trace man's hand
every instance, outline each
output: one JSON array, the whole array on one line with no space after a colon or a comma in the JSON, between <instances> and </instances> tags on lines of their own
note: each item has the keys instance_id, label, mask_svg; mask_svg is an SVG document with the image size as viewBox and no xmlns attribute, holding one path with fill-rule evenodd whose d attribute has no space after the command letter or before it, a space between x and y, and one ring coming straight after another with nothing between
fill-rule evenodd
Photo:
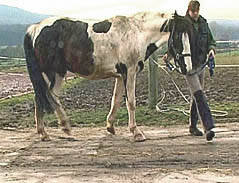
<instances>
[{"instance_id":1,"label":"man's hand","mask_svg":"<svg viewBox=\"0 0 239 183\"><path fill-rule=\"evenodd\" d=\"M213 49L212 48L209 52L208 57L208 64L210 76L211 78L214 74L215 62L215 53Z\"/></svg>"},{"instance_id":2,"label":"man's hand","mask_svg":"<svg viewBox=\"0 0 239 183\"><path fill-rule=\"evenodd\" d=\"M167 62L168 56L167 52L163 57L164 58L162 58L164 62Z\"/></svg>"},{"instance_id":3,"label":"man's hand","mask_svg":"<svg viewBox=\"0 0 239 183\"><path fill-rule=\"evenodd\" d=\"M215 57L215 51L212 49L210 50L208 55L213 57L214 59Z\"/></svg>"},{"instance_id":4,"label":"man's hand","mask_svg":"<svg viewBox=\"0 0 239 183\"><path fill-rule=\"evenodd\" d=\"M169 62L169 57L167 53L165 54L164 54L162 58L165 63L166 63L166 67L171 71L173 71L175 69L173 65ZM171 58L171 57L170 56L170 58Z\"/></svg>"}]
</instances>

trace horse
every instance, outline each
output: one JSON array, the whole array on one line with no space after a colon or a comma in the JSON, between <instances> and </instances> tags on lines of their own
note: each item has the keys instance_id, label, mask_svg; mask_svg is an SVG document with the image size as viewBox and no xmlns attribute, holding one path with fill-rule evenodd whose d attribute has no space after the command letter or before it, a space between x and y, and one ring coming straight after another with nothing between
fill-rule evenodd
<instances>
[{"instance_id":1,"label":"horse","mask_svg":"<svg viewBox=\"0 0 239 183\"><path fill-rule=\"evenodd\" d=\"M144 62L160 45L168 40L169 33L160 31L161 26L169 18L167 14L155 12L141 12L131 16L117 16L98 22L91 22L65 17L51 17L40 22L29 26L24 37L24 47L28 71L35 95L35 119L37 132L40 136L41 140L51 140L44 128L43 118L45 113L55 113L64 132L69 135L71 134L71 129L68 118L59 100L59 93L63 79L68 71L72 72L81 77L91 80L98 80L112 77L115 78L115 83L110 110L106 120L107 131L112 134L115 134L114 124L116 113L120 106L120 103L124 90L126 95L126 103L129 117L128 124L129 130L133 135L134 141L138 142L146 140L144 133L137 127L135 116L136 103L135 96L135 88L136 74L143 69Z\"/></svg>"}]
</instances>

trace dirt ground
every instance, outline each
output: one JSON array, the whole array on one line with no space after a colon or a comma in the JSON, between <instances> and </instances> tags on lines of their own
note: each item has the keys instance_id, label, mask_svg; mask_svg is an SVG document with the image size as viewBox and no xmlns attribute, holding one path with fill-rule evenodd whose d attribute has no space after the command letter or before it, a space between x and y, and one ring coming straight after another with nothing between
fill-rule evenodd
<instances>
[{"instance_id":1,"label":"dirt ground","mask_svg":"<svg viewBox=\"0 0 239 183\"><path fill-rule=\"evenodd\" d=\"M148 138L147 141L140 143L133 142L130 134L126 127L117 127L117 135L113 136L107 133L104 128L74 128L72 137L65 136L59 129L49 127L48 131L51 136L51 141L47 142L40 141L34 129L14 130L0 130L0 182L7 183L70 183L89 182L93 183L106 182L128 183L135 182L139 183L150 182L171 183L175 182L180 183L197 183L201 182L220 183L236 183L239 179L239 154L238 150L239 146L239 127L238 123L231 124L220 124L216 130L216 136L213 142L206 142L205 137L193 137L189 135L186 126L176 126L164 128L140 126Z\"/></svg>"},{"instance_id":2,"label":"dirt ground","mask_svg":"<svg viewBox=\"0 0 239 183\"><path fill-rule=\"evenodd\" d=\"M32 86L30 82L29 75L28 77L27 73L6 73L0 72L0 90L1 88L0 95L0 99L9 97L13 95L19 95L19 94L28 92L32 90Z\"/></svg>"},{"instance_id":3,"label":"dirt ground","mask_svg":"<svg viewBox=\"0 0 239 183\"><path fill-rule=\"evenodd\" d=\"M81 108L94 108L107 107L110 105L114 84L114 79L110 79L91 81L86 80L82 82L82 84L78 86L75 86L72 90L64 91L61 96L61 100L66 108L72 108L73 107L78 109ZM239 101L239 89L238 91L239 81L238 76L239 70L239 66L234 68L216 68L214 77L211 80L208 75L208 71L206 71L205 88L205 92L207 96L209 101L215 101L219 102L226 101ZM3 98L8 98L14 95L18 95L24 93L32 91L32 86L29 77L27 73L0 73L0 100ZM182 98L182 97L176 89L173 83L169 77L160 69L159 76L159 95L165 91L166 95L164 101L165 104L174 104L179 102ZM137 106L142 105L147 105L148 93L148 83L147 72L142 72L138 74L136 82L136 96ZM186 83L183 77L177 73L175 71L172 75L174 80L180 89L186 96L190 97L188 88ZM68 80L74 76L72 73L68 73Z\"/></svg>"},{"instance_id":4,"label":"dirt ground","mask_svg":"<svg viewBox=\"0 0 239 183\"><path fill-rule=\"evenodd\" d=\"M0 183L70 183L89 182L93 183L104 182L120 182L124 183L131 182L139 183L150 182L171 183L175 182L180 183L195 183L199 182L220 183L233 183L239 182L239 123L219 123L216 129L216 137L212 143L206 142L205 137L193 137L189 135L187 126L172 126L165 128L140 126L148 138L147 141L140 143L133 142L131 136L126 127L117 127L117 136L108 135L105 128L73 128L73 135L69 137L65 136L58 128L48 128L47 130L51 136L52 141L46 142L41 142L38 136L33 128L10 128L10 125L2 127L0 131ZM70 91L64 91L61 98L65 107L69 109L92 109L109 106L113 88L113 79L106 80L85 82L80 86L76 86ZM210 102L216 101L216 102L239 101L239 93L238 88L239 84L238 75L239 68L217 68L215 77L211 81L207 76L206 81L205 92ZM12 74L0 73L0 99L31 91L32 88L27 74ZM161 73L159 81L161 92L163 87L167 93L164 103L176 104L181 97L176 90L169 78L167 78ZM142 73L138 75L136 87L137 105L147 105L148 83L146 73ZM185 95L189 94L185 81L176 75L174 78L182 91ZM29 107L21 108L21 113L32 113L34 110L34 106L31 100Z\"/></svg>"}]
</instances>

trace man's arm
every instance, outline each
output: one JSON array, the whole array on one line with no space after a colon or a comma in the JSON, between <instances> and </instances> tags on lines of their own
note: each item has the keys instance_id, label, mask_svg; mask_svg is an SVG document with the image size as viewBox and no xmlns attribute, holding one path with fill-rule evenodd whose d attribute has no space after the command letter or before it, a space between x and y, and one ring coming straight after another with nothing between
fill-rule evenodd
<instances>
[{"instance_id":1,"label":"man's arm","mask_svg":"<svg viewBox=\"0 0 239 183\"><path fill-rule=\"evenodd\" d=\"M211 31L209 27L208 28L209 32L208 30L208 53L212 52L212 49L215 55L216 52L216 41L215 41Z\"/></svg>"}]
</instances>

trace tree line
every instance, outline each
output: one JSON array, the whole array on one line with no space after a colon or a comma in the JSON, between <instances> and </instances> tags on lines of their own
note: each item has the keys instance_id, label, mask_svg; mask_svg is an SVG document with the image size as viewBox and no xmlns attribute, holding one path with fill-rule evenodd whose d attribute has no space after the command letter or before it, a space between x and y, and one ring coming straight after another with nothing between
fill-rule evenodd
<instances>
[{"instance_id":1,"label":"tree line","mask_svg":"<svg viewBox=\"0 0 239 183\"><path fill-rule=\"evenodd\" d=\"M22 25L18 24L20 25L0 25L0 56L17 57L24 57L23 42L24 36L28 25ZM222 24L217 23L217 21L213 21L209 23L209 27L210 27L216 41L217 40L239 40L239 26L226 26Z\"/></svg>"},{"instance_id":2,"label":"tree line","mask_svg":"<svg viewBox=\"0 0 239 183\"><path fill-rule=\"evenodd\" d=\"M209 23L209 26L214 36L215 40L220 41L237 40L239 40L239 26L226 26L222 24L219 24L215 21L213 21Z\"/></svg>"}]
</instances>

